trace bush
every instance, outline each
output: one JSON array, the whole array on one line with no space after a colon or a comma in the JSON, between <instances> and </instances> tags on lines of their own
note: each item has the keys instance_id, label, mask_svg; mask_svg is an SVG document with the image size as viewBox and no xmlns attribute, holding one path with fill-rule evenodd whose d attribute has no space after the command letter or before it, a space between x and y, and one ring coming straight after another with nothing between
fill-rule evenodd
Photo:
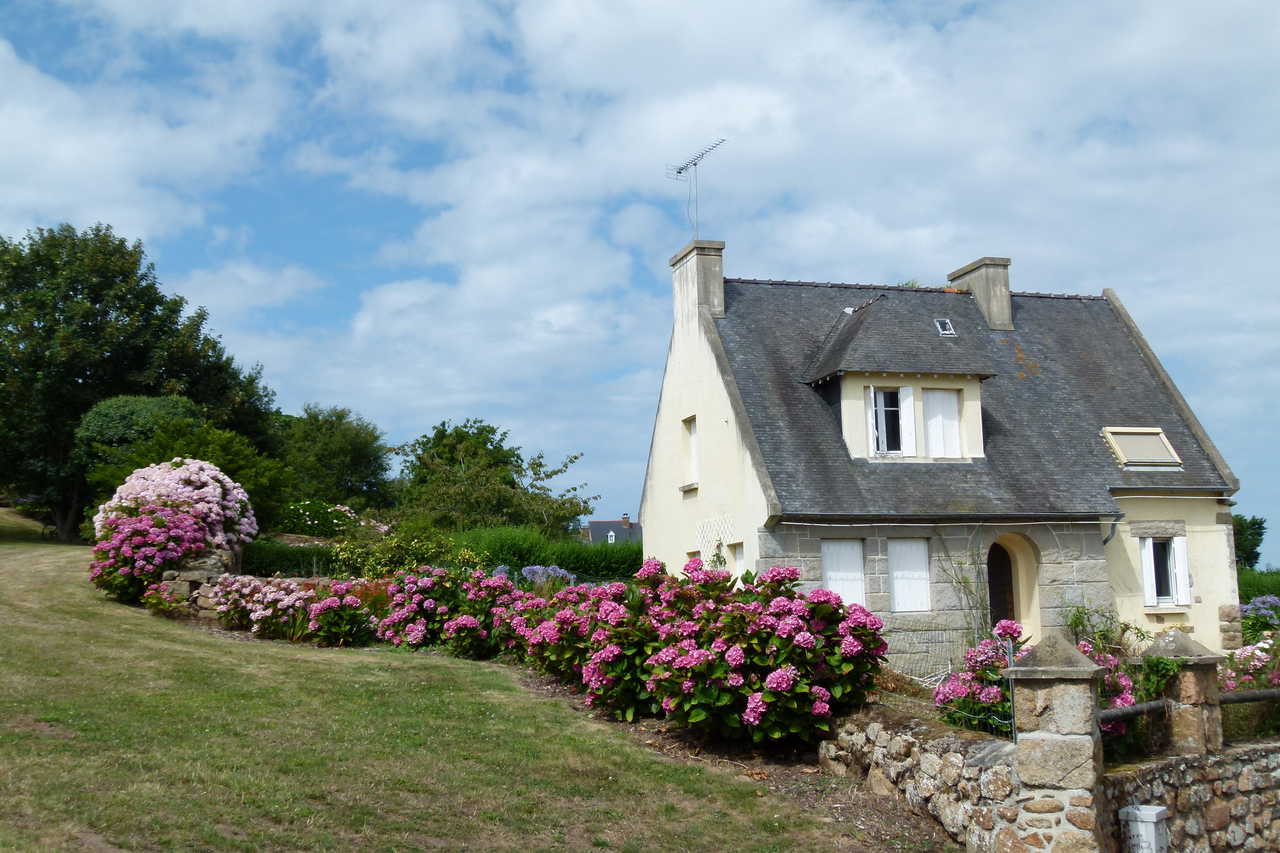
<instances>
[{"instance_id":1,"label":"bush","mask_svg":"<svg viewBox=\"0 0 1280 853\"><path fill-rule=\"evenodd\" d=\"M91 562L89 579L94 585L123 602L135 603L141 600L149 585L159 582L162 572L188 555L205 550L209 534L208 528L199 518L183 510L147 504L138 508L133 516L109 517L102 521L101 540L94 547L95 561Z\"/></svg>"},{"instance_id":2,"label":"bush","mask_svg":"<svg viewBox=\"0 0 1280 853\"><path fill-rule=\"evenodd\" d=\"M1009 649L995 638L988 638L965 652L965 670L951 675L935 689L934 700L944 721L959 727L1007 735L1012 733L1011 705L1007 681L1000 672L1009 666ZM1000 620L995 630L1000 639L1009 641L1015 661L1026 643L1021 625L1011 620Z\"/></svg>"},{"instance_id":3,"label":"bush","mask_svg":"<svg viewBox=\"0 0 1280 853\"><path fill-rule=\"evenodd\" d=\"M282 579L263 579L225 574L215 581L210 595L220 623L228 629L249 630L262 639L284 639L294 642L311 639L323 645L363 645L373 640L375 620L374 609L386 601L386 587L376 582L333 583L319 586Z\"/></svg>"},{"instance_id":4,"label":"bush","mask_svg":"<svg viewBox=\"0 0 1280 853\"><path fill-rule=\"evenodd\" d=\"M341 505L332 505L322 501L305 500L287 504L283 509L275 528L280 532L330 538L346 533L358 523L358 515L348 507Z\"/></svg>"},{"instance_id":5,"label":"bush","mask_svg":"<svg viewBox=\"0 0 1280 853\"><path fill-rule=\"evenodd\" d=\"M176 458L170 461L134 470L117 489L113 497L101 506L94 518L95 536L100 539L104 537L109 519L136 516L147 506L178 507L196 518L206 527L208 544L215 548L231 549L254 538L258 530L256 521L245 490L211 463L193 459Z\"/></svg>"},{"instance_id":6,"label":"bush","mask_svg":"<svg viewBox=\"0 0 1280 853\"><path fill-rule=\"evenodd\" d=\"M190 614L190 603L187 597L174 592L169 582L151 583L141 598L141 602L147 610L157 615L175 619Z\"/></svg>"},{"instance_id":7,"label":"bush","mask_svg":"<svg viewBox=\"0 0 1280 853\"><path fill-rule=\"evenodd\" d=\"M1263 596L1280 596L1280 571L1263 571L1241 568L1238 572L1238 585L1240 602L1246 603Z\"/></svg>"},{"instance_id":8,"label":"bush","mask_svg":"<svg viewBox=\"0 0 1280 853\"><path fill-rule=\"evenodd\" d=\"M377 621L357 595L352 594L355 583L334 582L329 586L327 598L309 605L308 633L319 645L332 646L360 646L369 644L374 638Z\"/></svg>"},{"instance_id":9,"label":"bush","mask_svg":"<svg viewBox=\"0 0 1280 853\"><path fill-rule=\"evenodd\" d=\"M302 577L333 576L338 565L334 546L310 545L294 546L272 539L260 539L244 545L242 556L242 574L260 577L282 576L287 577Z\"/></svg>"},{"instance_id":10,"label":"bush","mask_svg":"<svg viewBox=\"0 0 1280 853\"><path fill-rule=\"evenodd\" d=\"M1253 644L1265 639L1267 634L1280 629L1280 596L1268 594L1258 596L1241 606L1242 626L1243 637L1246 643Z\"/></svg>"},{"instance_id":11,"label":"bush","mask_svg":"<svg viewBox=\"0 0 1280 853\"><path fill-rule=\"evenodd\" d=\"M394 534L379 539L342 541L333 546L335 574L343 574L349 577L385 578L423 566L441 563L460 556L471 565L484 560L477 554L459 554L448 540L438 536L428 536Z\"/></svg>"},{"instance_id":12,"label":"bush","mask_svg":"<svg viewBox=\"0 0 1280 853\"><path fill-rule=\"evenodd\" d=\"M532 527L508 527L475 528L453 535L453 541L476 552L486 554L493 563L511 566L557 565L583 581L627 580L633 577L643 564L643 553L641 543L587 544L577 540L554 540Z\"/></svg>"}]
</instances>

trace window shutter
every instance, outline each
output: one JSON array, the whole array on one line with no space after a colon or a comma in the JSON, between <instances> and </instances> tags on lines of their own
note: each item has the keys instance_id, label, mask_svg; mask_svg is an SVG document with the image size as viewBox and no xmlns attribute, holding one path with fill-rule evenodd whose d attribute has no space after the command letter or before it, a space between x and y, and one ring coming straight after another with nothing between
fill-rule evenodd
<instances>
[{"instance_id":1,"label":"window shutter","mask_svg":"<svg viewBox=\"0 0 1280 853\"><path fill-rule=\"evenodd\" d=\"M1140 545L1142 578L1143 584L1143 599L1145 607L1155 607L1157 602L1154 553L1153 542L1151 538L1144 537L1139 539Z\"/></svg>"},{"instance_id":2,"label":"window shutter","mask_svg":"<svg viewBox=\"0 0 1280 853\"><path fill-rule=\"evenodd\" d=\"M821 540L821 550L824 584L826 588L839 594L846 604L856 603L866 606L863 540Z\"/></svg>"},{"instance_id":3,"label":"window shutter","mask_svg":"<svg viewBox=\"0 0 1280 853\"><path fill-rule=\"evenodd\" d=\"M875 399L875 390L873 386L865 386L866 411L867 415L867 450L866 457L873 457L877 451L876 430Z\"/></svg>"},{"instance_id":4,"label":"window shutter","mask_svg":"<svg viewBox=\"0 0 1280 853\"><path fill-rule=\"evenodd\" d=\"M916 455L916 448L913 391L911 387L905 386L899 388L901 448L902 456L911 457Z\"/></svg>"},{"instance_id":5,"label":"window shutter","mask_svg":"<svg viewBox=\"0 0 1280 853\"><path fill-rule=\"evenodd\" d=\"M960 403L960 392L940 389L926 389L923 393L923 405L926 430L926 455L936 458L961 458L960 425L959 409Z\"/></svg>"},{"instance_id":6,"label":"window shutter","mask_svg":"<svg viewBox=\"0 0 1280 853\"><path fill-rule=\"evenodd\" d=\"M927 611L931 610L929 586L930 581L928 539L889 539L888 544L888 562L891 579L892 605L893 611Z\"/></svg>"},{"instance_id":7,"label":"window shutter","mask_svg":"<svg viewBox=\"0 0 1280 853\"><path fill-rule=\"evenodd\" d=\"M1192 603L1190 583L1187 540L1185 536L1172 537L1173 570L1175 589L1175 600L1178 605L1188 605Z\"/></svg>"}]
</instances>

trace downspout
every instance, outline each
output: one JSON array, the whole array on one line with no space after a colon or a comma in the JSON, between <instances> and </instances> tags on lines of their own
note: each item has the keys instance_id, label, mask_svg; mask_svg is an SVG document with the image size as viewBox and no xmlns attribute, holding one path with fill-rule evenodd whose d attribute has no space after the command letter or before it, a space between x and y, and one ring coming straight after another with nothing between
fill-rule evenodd
<instances>
[{"instance_id":1,"label":"downspout","mask_svg":"<svg viewBox=\"0 0 1280 853\"><path fill-rule=\"evenodd\" d=\"M1102 541L1102 545L1105 547L1115 536L1117 531L1119 521L1124 518L1124 513L1116 513L1112 519L1110 531Z\"/></svg>"}]
</instances>

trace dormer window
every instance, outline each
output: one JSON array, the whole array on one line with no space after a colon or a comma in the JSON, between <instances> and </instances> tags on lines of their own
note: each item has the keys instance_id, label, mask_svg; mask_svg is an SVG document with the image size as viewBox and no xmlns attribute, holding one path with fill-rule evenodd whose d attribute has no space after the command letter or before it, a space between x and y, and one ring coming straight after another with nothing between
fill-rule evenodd
<instances>
[{"instance_id":1,"label":"dormer window","mask_svg":"<svg viewBox=\"0 0 1280 853\"><path fill-rule=\"evenodd\" d=\"M874 431L875 451L880 454L901 453L902 449L901 434L901 403L899 389L876 388L875 393L874 418Z\"/></svg>"},{"instance_id":2,"label":"dormer window","mask_svg":"<svg viewBox=\"0 0 1280 853\"><path fill-rule=\"evenodd\" d=\"M1131 466L1142 467L1148 466L1177 467L1181 466L1181 461L1161 428L1107 427L1101 433L1121 465L1127 467Z\"/></svg>"},{"instance_id":3,"label":"dormer window","mask_svg":"<svg viewBox=\"0 0 1280 853\"><path fill-rule=\"evenodd\" d=\"M939 335L942 337L956 337L957 334L951 321L946 318L940 318L933 320Z\"/></svg>"}]
</instances>

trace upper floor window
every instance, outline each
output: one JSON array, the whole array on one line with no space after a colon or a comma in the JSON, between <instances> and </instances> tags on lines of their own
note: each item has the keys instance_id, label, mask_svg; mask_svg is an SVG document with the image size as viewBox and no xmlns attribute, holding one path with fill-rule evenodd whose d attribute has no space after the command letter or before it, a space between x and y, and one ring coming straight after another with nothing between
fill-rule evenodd
<instances>
[{"instance_id":1,"label":"upper floor window","mask_svg":"<svg viewBox=\"0 0 1280 853\"><path fill-rule=\"evenodd\" d=\"M915 456L913 393L911 387L885 388L877 387L872 390L872 404L870 408L868 428L873 454Z\"/></svg>"},{"instance_id":2,"label":"upper floor window","mask_svg":"<svg viewBox=\"0 0 1280 853\"><path fill-rule=\"evenodd\" d=\"M927 455L936 458L958 458L962 456L960 415L961 409L960 391L945 389L924 389L923 398Z\"/></svg>"},{"instance_id":3,"label":"upper floor window","mask_svg":"<svg viewBox=\"0 0 1280 853\"><path fill-rule=\"evenodd\" d=\"M696 416L690 416L682 420L683 428L683 439L686 467L685 481L686 487L696 487L699 479L699 454L697 421Z\"/></svg>"},{"instance_id":4,"label":"upper floor window","mask_svg":"<svg viewBox=\"0 0 1280 853\"><path fill-rule=\"evenodd\" d=\"M1148 607L1171 606L1183 606L1191 604L1190 581L1186 536L1174 536L1169 538L1143 537L1139 539L1143 580L1144 605Z\"/></svg>"},{"instance_id":5,"label":"upper floor window","mask_svg":"<svg viewBox=\"0 0 1280 853\"><path fill-rule=\"evenodd\" d=\"M1181 461L1161 428L1115 427L1107 427L1102 431L1102 435L1121 464L1139 466L1181 466Z\"/></svg>"}]
</instances>

